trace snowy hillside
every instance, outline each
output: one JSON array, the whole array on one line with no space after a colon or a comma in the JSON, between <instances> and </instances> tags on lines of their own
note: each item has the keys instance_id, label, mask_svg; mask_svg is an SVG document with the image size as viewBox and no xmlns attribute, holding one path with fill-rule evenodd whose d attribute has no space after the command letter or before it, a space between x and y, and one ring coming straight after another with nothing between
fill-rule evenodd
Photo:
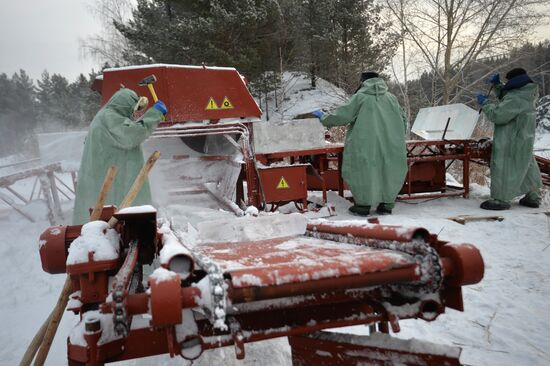
<instances>
[{"instance_id":1,"label":"snowy hillside","mask_svg":"<svg viewBox=\"0 0 550 366\"><path fill-rule=\"evenodd\" d=\"M550 158L550 94L539 99L537 107L537 133L535 143L535 154L543 157Z\"/></svg>"},{"instance_id":2,"label":"snowy hillside","mask_svg":"<svg viewBox=\"0 0 550 366\"><path fill-rule=\"evenodd\" d=\"M260 106L264 113L261 119L266 120L268 114L270 121L276 121L292 119L297 116L309 113L315 110L320 109L330 110L342 104L347 101L349 97L345 91L326 81L320 78L316 80L317 87L312 89L310 80L305 73L297 72L284 72L280 89L276 92L269 93L267 102L268 108L268 113L266 113L266 103L263 99Z\"/></svg>"},{"instance_id":3,"label":"snowy hillside","mask_svg":"<svg viewBox=\"0 0 550 366\"><path fill-rule=\"evenodd\" d=\"M537 105L537 122L538 132L542 134L550 131L550 95L546 95L538 100Z\"/></svg>"}]
</instances>

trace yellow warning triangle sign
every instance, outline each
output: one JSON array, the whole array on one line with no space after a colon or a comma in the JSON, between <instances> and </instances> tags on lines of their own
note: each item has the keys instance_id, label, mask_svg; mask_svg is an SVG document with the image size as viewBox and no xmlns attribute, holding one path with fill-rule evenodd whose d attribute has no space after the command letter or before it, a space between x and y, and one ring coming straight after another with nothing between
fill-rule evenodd
<instances>
[{"instance_id":1,"label":"yellow warning triangle sign","mask_svg":"<svg viewBox=\"0 0 550 366\"><path fill-rule=\"evenodd\" d=\"M205 109L208 110L218 110L219 108L215 101L214 101L213 97L210 97L210 98Z\"/></svg>"},{"instance_id":2,"label":"yellow warning triangle sign","mask_svg":"<svg viewBox=\"0 0 550 366\"><path fill-rule=\"evenodd\" d=\"M276 188L279 189L286 189L290 188L287 182L284 177L285 176L282 176Z\"/></svg>"},{"instance_id":3,"label":"yellow warning triangle sign","mask_svg":"<svg viewBox=\"0 0 550 366\"><path fill-rule=\"evenodd\" d=\"M225 97L222 103L221 108L222 109L233 109L234 107L227 97Z\"/></svg>"}]
</instances>

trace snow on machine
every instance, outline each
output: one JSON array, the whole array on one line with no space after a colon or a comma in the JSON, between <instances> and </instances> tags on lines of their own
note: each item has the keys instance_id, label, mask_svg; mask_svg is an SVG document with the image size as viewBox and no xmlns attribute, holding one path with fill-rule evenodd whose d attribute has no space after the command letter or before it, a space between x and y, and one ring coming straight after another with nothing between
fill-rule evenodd
<instances>
[{"instance_id":1,"label":"snow on machine","mask_svg":"<svg viewBox=\"0 0 550 366\"><path fill-rule=\"evenodd\" d=\"M406 319L433 321L448 308L463 311L462 286L478 283L483 278L484 264L479 250L469 244L450 244L425 229L343 221L309 220L302 214L255 213L245 207L273 208L293 201L302 212L308 208L307 190L317 189L325 192L335 186L342 194L344 187L339 170L342 146L325 144L323 129L314 120L294 121L274 127L256 120L262 114L247 88L244 78L234 69L167 65L155 65L107 70L95 85L105 103L121 84L144 96L150 87L138 83L154 73L156 91L171 111L149 141L151 149L162 151L151 184L159 212L151 206L127 208L104 207L101 219L81 226L53 226L40 235L41 266L48 273L68 273L72 289L68 309L81 316L67 340L69 365L91 366L161 354L179 355L192 361L208 350L233 345L237 359L245 358L245 344L280 337L288 337L294 365L359 365L459 365L460 348L402 339L388 335L399 332L399 321ZM369 336L358 336L328 330L353 325L369 325ZM112 229L106 223L113 215L119 221ZM281 143L283 132L294 137ZM431 192L428 184L420 191ZM454 153L448 159L461 159Z\"/></svg>"}]
</instances>

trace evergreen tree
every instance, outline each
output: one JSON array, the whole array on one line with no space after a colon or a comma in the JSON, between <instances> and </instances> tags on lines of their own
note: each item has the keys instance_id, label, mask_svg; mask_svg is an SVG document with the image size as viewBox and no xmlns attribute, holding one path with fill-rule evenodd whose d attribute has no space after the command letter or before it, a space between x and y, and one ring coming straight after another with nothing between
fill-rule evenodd
<instances>
[{"instance_id":1,"label":"evergreen tree","mask_svg":"<svg viewBox=\"0 0 550 366\"><path fill-rule=\"evenodd\" d=\"M39 104L39 118L44 129L58 128L71 129L78 129L86 127L97 112L99 108L100 99L99 94L91 90L91 84L96 76L95 73L90 74L90 79L87 79L83 74L79 75L75 82L71 83L64 77L58 74L49 75L46 70L42 75L42 79L37 82L38 86L37 97Z\"/></svg>"},{"instance_id":2,"label":"evergreen tree","mask_svg":"<svg viewBox=\"0 0 550 366\"><path fill-rule=\"evenodd\" d=\"M375 4L375 0L301 0L298 4L299 16L292 19L301 31L292 33L293 43L299 45L295 63L296 68L306 70L310 76L312 88L316 86L316 78L320 76L351 92L357 88L361 71L369 70L382 71L395 52L396 36L388 31L389 27L381 18L381 7Z\"/></svg>"},{"instance_id":3,"label":"evergreen tree","mask_svg":"<svg viewBox=\"0 0 550 366\"><path fill-rule=\"evenodd\" d=\"M241 0L223 1L215 0L183 1L139 0L137 7L133 14L133 19L126 24L117 23L116 27L130 42L136 52L126 55L126 60L130 63L158 63L195 64L234 66L251 80L257 78L265 71L274 69L276 65L278 47L272 47L278 40L278 26L280 19L280 9L276 0Z\"/></svg>"},{"instance_id":4,"label":"evergreen tree","mask_svg":"<svg viewBox=\"0 0 550 366\"><path fill-rule=\"evenodd\" d=\"M0 155L5 155L12 154L30 149L34 129L37 123L37 116L35 94L35 89L32 81L23 69L18 73L14 73L11 79L5 74L0 74L0 109L2 112L0 115Z\"/></svg>"}]
</instances>

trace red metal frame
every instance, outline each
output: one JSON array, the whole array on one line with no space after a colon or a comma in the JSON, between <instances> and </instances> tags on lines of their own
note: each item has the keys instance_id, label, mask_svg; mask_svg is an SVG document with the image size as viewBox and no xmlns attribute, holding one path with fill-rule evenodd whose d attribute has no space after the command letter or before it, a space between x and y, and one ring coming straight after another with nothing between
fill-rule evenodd
<instances>
[{"instance_id":1,"label":"red metal frame","mask_svg":"<svg viewBox=\"0 0 550 366\"><path fill-rule=\"evenodd\" d=\"M473 141L469 140L442 140L438 141L407 141L407 159L409 168L399 198L403 200L433 198L456 196L468 197L469 191L469 180L470 146ZM296 151L284 151L267 154L257 154L256 159L266 165L287 159L291 162L305 163L309 162L318 174L310 176L308 180L308 190L322 190L324 203L326 200L326 190L337 190L342 197L343 191L346 186L341 177L341 166L344 148L343 144L331 144L325 148L307 149ZM455 187L447 185L445 175L449 167L446 162L458 160L463 161L463 187Z\"/></svg>"},{"instance_id":2,"label":"red metal frame","mask_svg":"<svg viewBox=\"0 0 550 366\"><path fill-rule=\"evenodd\" d=\"M307 190L318 190L322 191L324 204L327 200L327 190L332 189L337 190L342 197L345 185L341 175L341 170L343 155L343 144L331 144L322 148L282 151L273 153L261 154L256 154L256 158L260 163L268 165L288 159L289 163L306 164L311 164L312 169L308 170L307 183Z\"/></svg>"},{"instance_id":3,"label":"red metal frame","mask_svg":"<svg viewBox=\"0 0 550 366\"><path fill-rule=\"evenodd\" d=\"M388 360L399 360L399 365L410 366L460 366L459 356L461 350L456 347L445 347L443 352L440 345L434 346L421 341L416 348L410 346L415 344L410 341L390 337L384 334L375 334L373 341L360 336L322 331L311 334L306 334L288 337L291 348L293 365L298 366L314 365L321 366L352 366L361 364L377 366L384 366L389 365Z\"/></svg>"},{"instance_id":4,"label":"red metal frame","mask_svg":"<svg viewBox=\"0 0 550 366\"><path fill-rule=\"evenodd\" d=\"M284 336L293 336L335 327L380 323L380 329L399 331L398 319L392 310L403 306L399 319L418 318L432 321L448 307L462 309L461 286L479 282L483 276L483 261L478 250L469 245L452 245L438 240L436 236L421 228L404 229L399 227L367 224L359 225L338 225L322 221L309 223L307 237L301 236L246 243L215 243L193 248L193 257L208 258L216 265L224 279L228 304L225 318L230 328L224 330L215 328L209 319L194 317L196 331L182 340L176 337L176 328L190 313L181 312L185 309L208 309L202 287L191 285L207 278L200 262L194 262L193 272L185 282L174 272L169 279L159 282L149 279L150 287L146 293L130 290L128 273L134 272L138 252L149 253L147 247L161 247L162 235L145 229L155 215L137 214L116 215L120 222L117 228L124 240L124 246L129 248L133 245L136 250L121 250L121 257L104 265L93 261L93 257L86 263L67 267L73 281L73 290L80 289L83 306L70 309L82 315L90 308L98 307L104 315L115 314L121 303L128 320L145 313L150 316L150 326L130 328L118 338L99 342L104 331L113 332L101 327L111 325L84 317L86 346L68 343L69 365L101 365L105 363L165 353L190 357L186 350L187 344L199 346L200 351L234 344L238 358L244 357L244 343ZM444 285L427 300L409 293L404 296L396 286L417 284L424 276L416 257L398 251L372 248L369 243L387 242L408 244L415 240L424 240L439 253ZM75 226L62 231L65 235L43 235L45 242L41 250L41 258L46 261L58 252L57 247L72 244L67 233L74 233ZM105 289L106 280L114 275L112 290ZM116 292L124 298L115 306ZM82 286L83 281L91 283L96 278L95 286ZM150 261L139 254L140 262ZM352 238L354 244L343 244Z\"/></svg>"},{"instance_id":5,"label":"red metal frame","mask_svg":"<svg viewBox=\"0 0 550 366\"><path fill-rule=\"evenodd\" d=\"M163 100L169 111L162 125L169 125L189 121L197 121L208 120L215 121L225 118L240 118L261 117L262 112L248 90L243 77L233 68L225 68L201 66L161 65L146 65L128 68L116 68L103 70L103 80L95 84L95 88L101 90L103 105L122 85L135 91L138 95L151 97L148 87L137 85L141 80L150 75L154 75L158 79L154 84L155 91L159 99ZM216 102L217 109L208 108L211 97ZM227 99L232 104L231 108L222 107L222 102Z\"/></svg>"}]
</instances>

